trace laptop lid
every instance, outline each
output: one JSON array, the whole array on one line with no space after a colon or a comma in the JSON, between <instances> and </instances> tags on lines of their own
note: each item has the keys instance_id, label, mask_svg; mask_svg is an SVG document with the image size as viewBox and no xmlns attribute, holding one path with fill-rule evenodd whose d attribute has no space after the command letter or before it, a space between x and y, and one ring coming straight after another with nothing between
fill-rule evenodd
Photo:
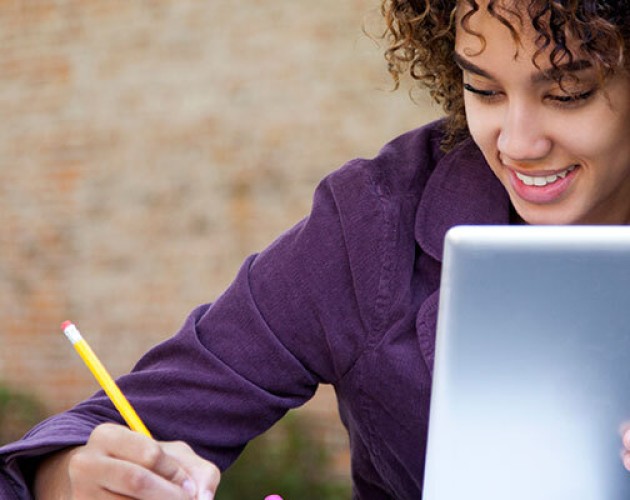
<instances>
[{"instance_id":1,"label":"laptop lid","mask_svg":"<svg viewBox=\"0 0 630 500\"><path fill-rule=\"evenodd\" d=\"M435 362L423 500L587 500L630 500L630 473L622 466L620 428L630 420L630 227L594 226L462 226L451 229L446 236L438 319Z\"/></svg>"}]
</instances>

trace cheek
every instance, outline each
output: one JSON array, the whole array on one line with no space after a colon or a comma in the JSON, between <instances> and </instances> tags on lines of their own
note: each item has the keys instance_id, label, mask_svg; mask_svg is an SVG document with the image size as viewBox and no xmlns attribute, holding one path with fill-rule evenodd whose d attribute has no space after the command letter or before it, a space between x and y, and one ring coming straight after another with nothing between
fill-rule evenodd
<instances>
[{"instance_id":1,"label":"cheek","mask_svg":"<svg viewBox=\"0 0 630 500\"><path fill-rule=\"evenodd\" d=\"M596 163L613 161L618 164L620 160L625 160L626 163L630 162L630 128L624 120L616 119L609 115L600 119L593 119L586 121L581 121L573 127L563 129L566 131L561 140L565 149L588 162Z\"/></svg>"},{"instance_id":2,"label":"cheek","mask_svg":"<svg viewBox=\"0 0 630 500\"><path fill-rule=\"evenodd\" d=\"M630 91L630 85L625 85L615 81L609 90L610 101L601 96L593 106L586 108L584 112L574 119L570 128L565 127L564 139L567 145L570 144L572 152L592 161L600 160L626 164L630 163L630 101L627 96Z\"/></svg>"},{"instance_id":3,"label":"cheek","mask_svg":"<svg viewBox=\"0 0 630 500\"><path fill-rule=\"evenodd\" d=\"M466 117L469 131L474 141L481 150L488 161L495 157L496 153L496 142L498 137L499 129L495 122L494 113L486 106L481 106L475 102L473 98L465 96L464 103L465 101Z\"/></svg>"}]
</instances>

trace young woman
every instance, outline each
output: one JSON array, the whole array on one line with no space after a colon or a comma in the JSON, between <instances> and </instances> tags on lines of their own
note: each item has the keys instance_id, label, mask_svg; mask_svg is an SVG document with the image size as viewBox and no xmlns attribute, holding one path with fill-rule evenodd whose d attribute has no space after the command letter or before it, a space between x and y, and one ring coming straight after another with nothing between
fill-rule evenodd
<instances>
[{"instance_id":1,"label":"young woman","mask_svg":"<svg viewBox=\"0 0 630 500\"><path fill-rule=\"evenodd\" d=\"M311 215L245 264L233 283L217 301L194 310L177 335L149 352L120 384L157 439L150 440L125 428L107 399L101 394L39 425L22 440L2 449L1 497L56 498L213 498L221 471L231 463L249 440L267 429L289 409L308 401L319 383L333 383L338 396L340 415L350 435L355 499L417 499L421 497L443 233L458 223L491 224L625 224L630 222L630 84L628 53L630 18L621 1L579 0L385 0L382 9L387 23L389 46L386 55L395 78L409 70L445 108L446 119L405 134L384 147L376 159L352 161L322 181L316 192ZM630 432L622 440L630 450ZM630 452L623 460L630 469Z\"/></svg>"}]
</instances>

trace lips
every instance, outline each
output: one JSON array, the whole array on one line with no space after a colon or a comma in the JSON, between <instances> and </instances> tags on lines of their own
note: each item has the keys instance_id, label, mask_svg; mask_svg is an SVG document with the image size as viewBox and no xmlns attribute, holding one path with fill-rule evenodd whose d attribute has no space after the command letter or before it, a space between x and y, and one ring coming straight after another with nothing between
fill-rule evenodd
<instances>
[{"instance_id":1,"label":"lips","mask_svg":"<svg viewBox=\"0 0 630 500\"><path fill-rule=\"evenodd\" d=\"M515 194L523 200L530 203L541 204L547 204L561 201L567 195L572 184L579 170L579 164L573 164L562 170L556 171L537 171L535 174L531 172L527 174L509 167L508 168L510 183Z\"/></svg>"}]
</instances>

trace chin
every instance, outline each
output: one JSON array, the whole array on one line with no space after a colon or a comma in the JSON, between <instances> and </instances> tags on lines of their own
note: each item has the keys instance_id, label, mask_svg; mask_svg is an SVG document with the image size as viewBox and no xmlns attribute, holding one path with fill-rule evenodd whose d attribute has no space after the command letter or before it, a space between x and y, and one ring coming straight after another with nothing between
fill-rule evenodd
<instances>
[{"instance_id":1,"label":"chin","mask_svg":"<svg viewBox=\"0 0 630 500\"><path fill-rule=\"evenodd\" d=\"M581 218L572 213L568 210L555 209L549 208L524 209L516 208L517 212L526 223L532 225L573 225L582 224Z\"/></svg>"}]
</instances>

